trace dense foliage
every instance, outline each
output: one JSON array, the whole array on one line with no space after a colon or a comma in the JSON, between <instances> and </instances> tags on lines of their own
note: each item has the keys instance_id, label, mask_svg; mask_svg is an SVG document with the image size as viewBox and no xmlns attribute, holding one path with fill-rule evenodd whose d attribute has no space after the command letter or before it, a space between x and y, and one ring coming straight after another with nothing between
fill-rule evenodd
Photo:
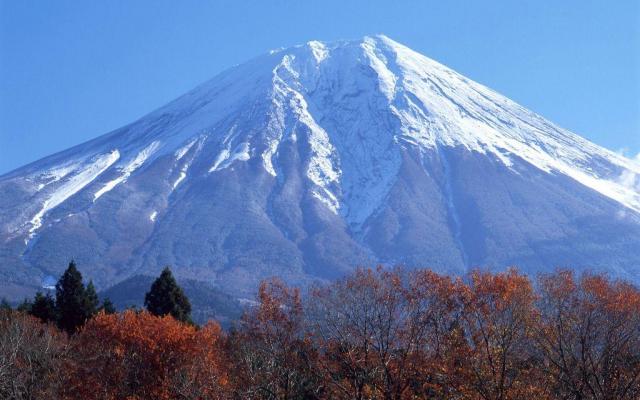
<instances>
[{"instance_id":1,"label":"dense foliage","mask_svg":"<svg viewBox=\"0 0 640 400\"><path fill-rule=\"evenodd\" d=\"M145 306L150 313L157 316L171 315L176 319L182 322L191 322L191 305L187 297L180 286L178 285L169 268L165 267L159 276L152 284L150 290L146 293L144 302Z\"/></svg>"},{"instance_id":2,"label":"dense foliage","mask_svg":"<svg viewBox=\"0 0 640 400\"><path fill-rule=\"evenodd\" d=\"M261 284L255 306L249 308L231 331L224 333L215 322L200 327L175 319L170 312L161 316L145 311L99 312L70 336L42 318L4 307L0 307L0 397L20 399L58 398L69 399L440 399L499 400L520 399L631 400L640 398L640 290L629 284L590 274L577 277L567 270L541 276L535 282L514 270L495 274L477 271L460 280L425 270L407 271L381 269L359 269L353 274L329 285L314 287L306 295L276 279ZM45 316L52 300L40 295L37 301Z\"/></svg>"}]
</instances>

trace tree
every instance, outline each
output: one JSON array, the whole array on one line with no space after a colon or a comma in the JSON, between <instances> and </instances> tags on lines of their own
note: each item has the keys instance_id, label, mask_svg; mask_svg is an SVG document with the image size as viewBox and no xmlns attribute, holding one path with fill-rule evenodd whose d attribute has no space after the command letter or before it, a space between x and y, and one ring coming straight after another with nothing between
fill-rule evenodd
<instances>
[{"instance_id":1,"label":"tree","mask_svg":"<svg viewBox=\"0 0 640 400\"><path fill-rule=\"evenodd\" d=\"M449 343L458 309L456 299L456 284L449 278L427 271L418 271L406 273L400 269L388 270L380 267L375 270L359 269L352 275L325 287L318 288L313 291L308 308L311 332L320 353L319 365L329 383L331 398L358 399L452 398L449 394L450 383L447 373L453 375L454 368L448 368L446 362L451 351Z\"/></svg>"},{"instance_id":2,"label":"tree","mask_svg":"<svg viewBox=\"0 0 640 400\"><path fill-rule=\"evenodd\" d=\"M543 361L542 371L555 396L564 399L632 400L640 398L640 290L627 283L612 281L602 276L586 274L577 280L571 271L559 271L554 274L542 276L539 281L542 295L538 305L541 316L536 334L537 348Z\"/></svg>"},{"instance_id":3,"label":"tree","mask_svg":"<svg viewBox=\"0 0 640 400\"><path fill-rule=\"evenodd\" d=\"M31 301L25 298L16 308L17 311L24 313L30 313L32 305L33 305Z\"/></svg>"},{"instance_id":4,"label":"tree","mask_svg":"<svg viewBox=\"0 0 640 400\"><path fill-rule=\"evenodd\" d=\"M114 305L111 300L107 297L105 298L104 298L102 303L98 311L102 311L106 314L112 314L116 313L116 309Z\"/></svg>"},{"instance_id":5,"label":"tree","mask_svg":"<svg viewBox=\"0 0 640 400\"><path fill-rule=\"evenodd\" d=\"M82 275L77 269L75 262L71 261L67 269L56 284L56 307L58 314L58 326L69 334L72 334L90 318L95 314L97 305L97 298L91 282L89 294L82 283Z\"/></svg>"},{"instance_id":6,"label":"tree","mask_svg":"<svg viewBox=\"0 0 640 400\"><path fill-rule=\"evenodd\" d=\"M11 305L6 298L3 297L1 301L0 299L0 310L12 310L12 306Z\"/></svg>"},{"instance_id":7,"label":"tree","mask_svg":"<svg viewBox=\"0 0 640 400\"><path fill-rule=\"evenodd\" d=\"M89 282L85 290L84 302L84 306L85 312L88 318L96 314L98 310L99 304L99 300L94 286L92 281Z\"/></svg>"},{"instance_id":8,"label":"tree","mask_svg":"<svg viewBox=\"0 0 640 400\"><path fill-rule=\"evenodd\" d=\"M144 302L145 306L150 313L157 316L164 316L168 314L172 316L176 319L183 322L191 322L191 304L181 288L177 283L170 270L169 267L165 267L161 274L153 283L149 292L146 293Z\"/></svg>"},{"instance_id":9,"label":"tree","mask_svg":"<svg viewBox=\"0 0 640 400\"><path fill-rule=\"evenodd\" d=\"M233 383L234 393L237 398L250 399L318 399L325 386L314 371L316 354L304 332L304 319L302 303L298 289L288 287L279 280L275 279L262 282L259 288L258 299L259 304L245 313L241 320L237 331L230 335L229 345L230 351L229 359L234 376Z\"/></svg>"},{"instance_id":10,"label":"tree","mask_svg":"<svg viewBox=\"0 0 640 400\"><path fill-rule=\"evenodd\" d=\"M495 274L476 271L472 272L470 285L461 294L463 309L461 321L467 343L466 358L469 374L468 382L469 390L486 400L502 400L531 398L544 399L549 397L541 384L532 349L534 345L532 338L535 319L534 303L536 299L531 283L527 277L518 273L514 268L506 272Z\"/></svg>"},{"instance_id":11,"label":"tree","mask_svg":"<svg viewBox=\"0 0 640 400\"><path fill-rule=\"evenodd\" d=\"M41 292L37 292L34 298L33 304L31 306L29 313L30 314L45 323L55 322L57 318L55 302L52 296L48 292L45 296Z\"/></svg>"},{"instance_id":12,"label":"tree","mask_svg":"<svg viewBox=\"0 0 640 400\"><path fill-rule=\"evenodd\" d=\"M52 325L44 325L37 319L24 313L11 310L0 310L0 399L53 399L58 398L57 393L61 385L64 368L63 363L67 355L68 345L66 336Z\"/></svg>"},{"instance_id":13,"label":"tree","mask_svg":"<svg viewBox=\"0 0 640 400\"><path fill-rule=\"evenodd\" d=\"M68 376L61 398L70 399L220 399L224 393L227 380L222 363L220 326L212 322L200 328L180 322L170 316L158 317L145 311L137 312L128 310L121 313L108 315L101 313L89 321L73 339L71 355L72 359L68 369Z\"/></svg>"}]
</instances>

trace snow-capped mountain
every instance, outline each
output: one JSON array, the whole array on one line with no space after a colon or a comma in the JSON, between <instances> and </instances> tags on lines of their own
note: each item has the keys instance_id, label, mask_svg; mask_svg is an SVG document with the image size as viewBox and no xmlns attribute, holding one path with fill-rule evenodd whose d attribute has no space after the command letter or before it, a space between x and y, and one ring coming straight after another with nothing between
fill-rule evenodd
<instances>
[{"instance_id":1,"label":"snow-capped mountain","mask_svg":"<svg viewBox=\"0 0 640 400\"><path fill-rule=\"evenodd\" d=\"M610 271L612 275L640 282L640 164L594 144L559 127L497 93L382 35L359 40L333 43L316 42L272 52L232 68L163 107L121 129L0 176L0 272L3 276L1 288L10 295L45 284L74 257L84 272L103 288L135 274L155 274L163 265L171 264L178 276L210 282L233 294L250 293L260 279L277 274L294 283L335 277L359 265L379 263L429 267L458 274L476 266L499 269L513 264L530 273L564 267Z\"/></svg>"}]
</instances>

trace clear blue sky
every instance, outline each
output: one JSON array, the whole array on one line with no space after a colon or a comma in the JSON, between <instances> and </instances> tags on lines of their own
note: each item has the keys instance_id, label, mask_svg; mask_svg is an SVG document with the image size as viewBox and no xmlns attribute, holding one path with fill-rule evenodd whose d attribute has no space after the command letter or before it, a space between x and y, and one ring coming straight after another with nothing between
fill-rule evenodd
<instances>
[{"instance_id":1,"label":"clear blue sky","mask_svg":"<svg viewBox=\"0 0 640 400\"><path fill-rule=\"evenodd\" d=\"M640 151L640 2L636 0L596 1L400 1L264 1L18 1L0 0L0 173L113 130L141 116L227 68L273 48L299 44L312 39L327 40L359 38L367 34L382 33L498 91L563 126L615 151L624 148L632 155Z\"/></svg>"}]
</instances>

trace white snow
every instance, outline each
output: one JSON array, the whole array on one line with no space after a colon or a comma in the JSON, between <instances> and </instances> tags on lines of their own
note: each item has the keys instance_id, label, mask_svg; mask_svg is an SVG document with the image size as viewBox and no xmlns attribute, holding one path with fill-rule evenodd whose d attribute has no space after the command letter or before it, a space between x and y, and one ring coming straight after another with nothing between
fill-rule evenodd
<instances>
[{"instance_id":1,"label":"white snow","mask_svg":"<svg viewBox=\"0 0 640 400\"><path fill-rule=\"evenodd\" d=\"M326 47L322 42L316 41L309 41L307 44L311 50L316 62L318 64L325 60L329 56L329 52Z\"/></svg>"},{"instance_id":2,"label":"white snow","mask_svg":"<svg viewBox=\"0 0 640 400\"><path fill-rule=\"evenodd\" d=\"M185 156L198 140L199 139L195 138L190 141L184 146L178 149L175 153L176 160L179 161Z\"/></svg>"},{"instance_id":3,"label":"white snow","mask_svg":"<svg viewBox=\"0 0 640 400\"><path fill-rule=\"evenodd\" d=\"M175 152L176 162L180 162L191 149L196 144L196 149L187 161L185 161L180 169L179 175L175 182L174 182L172 186L172 190L175 190L181 182L185 180L187 176L187 173L193 161L200 151L205 140L206 140L206 136L200 136L202 137L195 138Z\"/></svg>"},{"instance_id":4,"label":"white snow","mask_svg":"<svg viewBox=\"0 0 640 400\"><path fill-rule=\"evenodd\" d=\"M610 171L591 166L594 159L599 158L622 170L621 178L640 173L640 165L556 126L538 115L487 88L464 77L444 66L417 53L385 37L378 37L365 43L374 42L378 51L386 54L385 58L394 60L396 92L392 107L401 122L401 135L428 151L439 144L447 146L462 146L472 151L493 155L507 167L512 167L512 156L518 156L543 171L564 174L629 208L640 212L640 190L625 184L629 181L611 175ZM392 81L385 69L375 67L381 82L388 82L380 89L387 94Z\"/></svg>"},{"instance_id":5,"label":"white snow","mask_svg":"<svg viewBox=\"0 0 640 400\"><path fill-rule=\"evenodd\" d=\"M262 154L264 167L271 175L276 176L276 171L273 165L273 158L287 129L287 121L293 113L295 123L291 129L291 137L294 142L298 140L296 130L299 124L307 128L307 138L310 151L309 158L307 162L306 175L321 190L313 190L312 195L328 207L333 213L337 214L340 207L340 203L333 191L339 184L341 172L336 159L336 151L327 132L317 123L308 108L308 104L304 95L300 93L301 85L297 80L300 75L296 70L293 57L284 57L282 61L273 71L273 91L272 102L274 106L274 112L270 121L268 131L270 131L267 150ZM316 52L322 51L322 60L328 57L326 48L316 43L309 43L310 47Z\"/></svg>"},{"instance_id":6,"label":"white snow","mask_svg":"<svg viewBox=\"0 0 640 400\"><path fill-rule=\"evenodd\" d=\"M180 171L180 175L179 176L174 183L172 187L172 189L176 189L179 184L187 177L186 170L188 167L188 165L186 163L184 168L183 166L183 170Z\"/></svg>"},{"instance_id":7,"label":"white snow","mask_svg":"<svg viewBox=\"0 0 640 400\"><path fill-rule=\"evenodd\" d=\"M209 166L210 173L228 168L235 162L259 156L265 171L277 179L284 179L279 151L284 144L299 151L302 174L310 194L351 226L361 225L382 206L399 173L403 151L410 148L426 155L443 147L460 147L490 157L516 173L520 159L548 174L562 174L616 201L624 207L640 213L640 160L632 160L603 148L559 127L501 95L410 49L383 36L373 36L362 40L331 43L309 42L305 45L275 51L229 70L142 119L135 129L114 137L113 141L83 148L66 161L27 176L39 199L44 199L42 209L28 222L30 235L39 228L46 213L86 186L105 170L119 160L119 175L102 186L94 195L94 201L131 177L153 155L174 155L172 189L184 185L194 161ZM199 151L206 140L208 152Z\"/></svg>"},{"instance_id":8,"label":"white snow","mask_svg":"<svg viewBox=\"0 0 640 400\"><path fill-rule=\"evenodd\" d=\"M131 174L143 164L158 148L160 144L158 141L154 141L137 154L133 160L132 160L121 169L122 174L118 177L110 181L94 194L94 202L100 198L101 196L115 188L118 185L127 181Z\"/></svg>"},{"instance_id":9,"label":"white snow","mask_svg":"<svg viewBox=\"0 0 640 400\"><path fill-rule=\"evenodd\" d=\"M28 179L34 181L38 181L40 182L36 188L36 191L39 191L49 185L59 181L74 171L79 168L80 164L78 161L71 161L71 162L58 166L40 173L36 173L35 175L31 175Z\"/></svg>"},{"instance_id":10,"label":"white snow","mask_svg":"<svg viewBox=\"0 0 640 400\"><path fill-rule=\"evenodd\" d=\"M155 222L156 218L158 214L158 212L154 210L149 216L149 218L151 222Z\"/></svg>"},{"instance_id":11,"label":"white snow","mask_svg":"<svg viewBox=\"0 0 640 400\"><path fill-rule=\"evenodd\" d=\"M30 221L29 238L32 238L36 231L41 227L43 218L47 212L61 204L66 200L84 188L112 165L119 159L120 155L118 149L111 152L97 156L81 169L71 176L51 193L48 196L44 201L41 208Z\"/></svg>"},{"instance_id":12,"label":"white snow","mask_svg":"<svg viewBox=\"0 0 640 400\"><path fill-rule=\"evenodd\" d=\"M250 152L249 143L245 142L241 142L232 152L227 149L223 149L218 156L216 160L212 166L209 170L209 172L219 171L228 167L236 160L241 161L245 161L250 159Z\"/></svg>"}]
</instances>

